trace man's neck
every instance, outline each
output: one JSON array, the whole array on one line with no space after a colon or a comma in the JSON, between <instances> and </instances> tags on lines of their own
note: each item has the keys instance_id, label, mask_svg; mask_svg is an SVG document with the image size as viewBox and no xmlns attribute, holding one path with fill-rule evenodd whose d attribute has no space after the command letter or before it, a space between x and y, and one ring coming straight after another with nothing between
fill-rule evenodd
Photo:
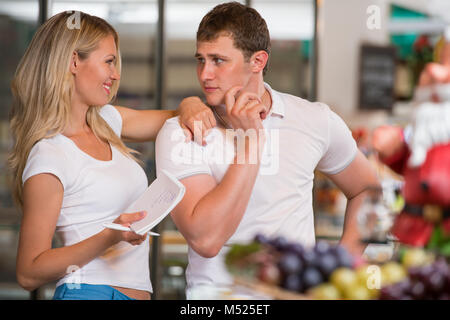
<instances>
[{"instance_id":1,"label":"man's neck","mask_svg":"<svg viewBox=\"0 0 450 320\"><path fill-rule=\"evenodd\" d=\"M271 95L268 90L264 87L264 92L262 96L261 95L261 100L264 105L268 107L267 115L269 113L271 108L272 108L272 100Z\"/></svg>"},{"instance_id":2,"label":"man's neck","mask_svg":"<svg viewBox=\"0 0 450 320\"><path fill-rule=\"evenodd\" d=\"M270 110L272 102L271 99L270 94L266 88L264 84L264 82L261 75L254 75L256 76L260 76L257 78L249 81L249 85L243 90L253 92L260 98L262 103L268 107L268 110Z\"/></svg>"},{"instance_id":3,"label":"man's neck","mask_svg":"<svg viewBox=\"0 0 450 320\"><path fill-rule=\"evenodd\" d=\"M220 105L216 106L210 106L213 110L214 113L216 113L221 126L223 126L226 128L231 128L230 122L229 122L226 110L226 106L224 105ZM270 92L266 89L264 85L263 84L262 93L258 94L258 96L263 104L267 107L266 118L269 113L272 106L272 100Z\"/></svg>"},{"instance_id":4,"label":"man's neck","mask_svg":"<svg viewBox=\"0 0 450 320\"><path fill-rule=\"evenodd\" d=\"M261 83L261 86L256 90L252 90L248 88L245 88L244 91L246 91L255 92L260 99L263 105L267 106L267 112L268 114L272 106L272 100L270 92L265 88L264 83ZM214 107L220 115L224 116L225 115L226 117L226 108L225 104L219 104L221 105L212 106L210 107Z\"/></svg>"}]
</instances>

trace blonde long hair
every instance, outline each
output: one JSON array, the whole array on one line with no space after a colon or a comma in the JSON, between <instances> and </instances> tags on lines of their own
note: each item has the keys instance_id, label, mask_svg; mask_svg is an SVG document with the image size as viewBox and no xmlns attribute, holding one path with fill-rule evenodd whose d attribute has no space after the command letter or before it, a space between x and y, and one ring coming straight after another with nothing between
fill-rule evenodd
<instances>
[{"instance_id":1,"label":"blonde long hair","mask_svg":"<svg viewBox=\"0 0 450 320\"><path fill-rule=\"evenodd\" d=\"M44 138L49 138L63 132L70 122L71 98L73 87L73 76L69 69L73 52L77 52L81 59L87 58L103 38L109 35L114 37L118 53L115 66L120 74L121 68L118 33L103 19L80 12L60 12L48 20L38 29L18 66L11 85L13 101L10 117L10 124L14 145L9 155L8 163L12 171L12 180L13 198L17 205L23 207L22 190L22 176L29 153L35 143ZM98 138L109 142L121 152L132 159L137 160L132 154L137 152L127 147L102 118L99 113L101 106L90 106L86 117L87 123ZM111 101L116 95L119 85L119 80L113 82L110 97Z\"/></svg>"}]
</instances>

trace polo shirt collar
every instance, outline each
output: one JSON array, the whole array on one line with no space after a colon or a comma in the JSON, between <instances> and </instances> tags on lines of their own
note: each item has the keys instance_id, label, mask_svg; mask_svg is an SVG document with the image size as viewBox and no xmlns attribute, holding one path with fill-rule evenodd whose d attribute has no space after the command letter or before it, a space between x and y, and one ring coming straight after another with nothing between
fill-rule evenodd
<instances>
[{"instance_id":1,"label":"polo shirt collar","mask_svg":"<svg viewBox=\"0 0 450 320\"><path fill-rule=\"evenodd\" d=\"M284 102L281 98L277 91L273 90L270 86L270 85L265 82L264 83L265 87L268 91L271 97L272 103L271 110L270 108L269 116L273 115L277 115L282 117L283 119L285 115L285 106Z\"/></svg>"}]
</instances>

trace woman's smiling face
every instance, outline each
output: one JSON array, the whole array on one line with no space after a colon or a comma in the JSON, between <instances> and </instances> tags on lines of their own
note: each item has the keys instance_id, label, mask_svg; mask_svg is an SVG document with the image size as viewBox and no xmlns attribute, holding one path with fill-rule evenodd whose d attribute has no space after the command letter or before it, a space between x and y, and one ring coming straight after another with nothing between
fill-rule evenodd
<instances>
[{"instance_id":1,"label":"woman's smiling face","mask_svg":"<svg viewBox=\"0 0 450 320\"><path fill-rule=\"evenodd\" d=\"M72 100L88 106L102 106L108 103L111 99L111 89L113 82L121 78L116 67L116 61L118 56L115 42L113 36L109 35L102 39L95 50L90 53L86 59L80 59L79 55L75 55L71 67L72 74L74 75L74 88Z\"/></svg>"}]
</instances>

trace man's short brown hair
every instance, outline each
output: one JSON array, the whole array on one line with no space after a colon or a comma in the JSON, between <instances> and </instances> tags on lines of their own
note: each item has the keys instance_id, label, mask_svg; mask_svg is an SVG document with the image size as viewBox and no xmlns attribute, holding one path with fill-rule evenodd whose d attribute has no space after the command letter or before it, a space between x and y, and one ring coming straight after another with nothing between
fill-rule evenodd
<instances>
[{"instance_id":1,"label":"man's short brown hair","mask_svg":"<svg viewBox=\"0 0 450 320\"><path fill-rule=\"evenodd\" d=\"M246 60L250 59L253 53L263 50L270 54L270 35L265 21L255 9L249 7L236 2L228 2L215 7L204 16L198 28L197 35L197 41L212 41L223 35L230 36L233 40L234 45L237 49L241 50ZM267 63L262 73L265 74L267 68Z\"/></svg>"}]
</instances>

